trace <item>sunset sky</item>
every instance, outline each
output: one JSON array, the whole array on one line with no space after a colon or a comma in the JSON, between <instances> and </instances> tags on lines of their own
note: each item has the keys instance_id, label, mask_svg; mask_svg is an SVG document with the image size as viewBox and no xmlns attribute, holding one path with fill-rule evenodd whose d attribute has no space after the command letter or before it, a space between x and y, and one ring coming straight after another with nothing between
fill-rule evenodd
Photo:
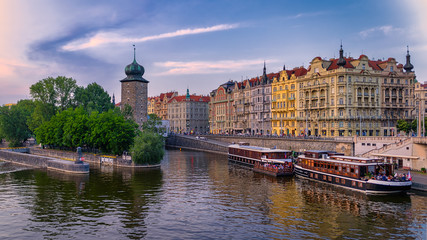
<instances>
[{"instance_id":1,"label":"sunset sky","mask_svg":"<svg viewBox=\"0 0 427 240\"><path fill-rule=\"evenodd\" d=\"M393 56L400 63L405 63L406 46L409 45L412 63L419 82L427 81L427 7L427 1L419 0L400 1L396 0L322 1L254 1L222 0L208 1L197 0L167 1L160 0L144 1L100 1L0 0L0 104L13 103L21 99L30 98L29 87L36 82L47 77L66 76L77 80L78 85L85 86L90 83L97 82L119 101L120 97L120 80L125 77L124 67L133 61L133 44L136 44L137 62L145 67L144 78L150 81L148 87L149 97L163 92L175 90L184 95L188 86L191 93L206 94L228 80L240 80L261 75L264 61L267 65L267 72L279 72L285 64L288 69L301 66L307 67L312 59L317 56L329 59L337 56L341 40L346 56L359 57L362 53L373 59L386 59Z\"/></svg>"}]
</instances>

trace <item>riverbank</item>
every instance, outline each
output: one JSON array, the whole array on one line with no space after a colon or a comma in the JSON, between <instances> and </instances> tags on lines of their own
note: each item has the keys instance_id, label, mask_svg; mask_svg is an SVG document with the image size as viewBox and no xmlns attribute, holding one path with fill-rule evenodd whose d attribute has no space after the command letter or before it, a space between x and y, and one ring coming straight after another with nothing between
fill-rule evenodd
<instances>
[{"instance_id":1,"label":"riverbank","mask_svg":"<svg viewBox=\"0 0 427 240\"><path fill-rule=\"evenodd\" d=\"M55 158L37 155L29 154L29 149L21 148L16 150L12 149L4 150L0 150L0 160L19 164L36 168L44 168L64 172L70 173L85 174L89 173L89 164L85 163L79 163L77 164L73 161L64 160Z\"/></svg>"},{"instance_id":2,"label":"riverbank","mask_svg":"<svg viewBox=\"0 0 427 240\"><path fill-rule=\"evenodd\" d=\"M411 189L421 191L427 192L427 174L414 171L410 171L412 179L412 185ZM408 170L396 170L397 173L408 174Z\"/></svg>"}]
</instances>

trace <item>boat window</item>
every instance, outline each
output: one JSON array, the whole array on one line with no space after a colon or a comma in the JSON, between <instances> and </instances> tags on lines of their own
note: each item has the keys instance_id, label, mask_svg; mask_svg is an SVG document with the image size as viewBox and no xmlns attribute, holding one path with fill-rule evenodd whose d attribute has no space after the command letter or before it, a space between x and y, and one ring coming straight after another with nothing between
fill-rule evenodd
<instances>
[{"instance_id":1,"label":"boat window","mask_svg":"<svg viewBox=\"0 0 427 240\"><path fill-rule=\"evenodd\" d=\"M353 167L351 167L350 170L351 173L355 173L353 172L355 171Z\"/></svg>"},{"instance_id":2,"label":"boat window","mask_svg":"<svg viewBox=\"0 0 427 240\"><path fill-rule=\"evenodd\" d=\"M342 171L345 172L346 171L346 167L342 167Z\"/></svg>"}]
</instances>

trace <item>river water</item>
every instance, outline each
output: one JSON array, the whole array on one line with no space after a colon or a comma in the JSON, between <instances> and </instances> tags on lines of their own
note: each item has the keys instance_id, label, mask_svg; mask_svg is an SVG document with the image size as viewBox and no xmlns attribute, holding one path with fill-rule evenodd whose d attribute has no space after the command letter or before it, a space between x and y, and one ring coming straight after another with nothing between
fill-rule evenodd
<instances>
[{"instance_id":1,"label":"river water","mask_svg":"<svg viewBox=\"0 0 427 240\"><path fill-rule=\"evenodd\" d=\"M91 165L90 175L72 175L50 171L29 169L8 163L0 162L0 239L203 239L422 239L426 239L427 195L412 192L404 196L384 197L368 197L363 194L342 189L328 185L290 177L277 179L250 171L228 163L226 156L199 152L168 150L162 162L161 170L145 170L120 169Z\"/></svg>"}]
</instances>

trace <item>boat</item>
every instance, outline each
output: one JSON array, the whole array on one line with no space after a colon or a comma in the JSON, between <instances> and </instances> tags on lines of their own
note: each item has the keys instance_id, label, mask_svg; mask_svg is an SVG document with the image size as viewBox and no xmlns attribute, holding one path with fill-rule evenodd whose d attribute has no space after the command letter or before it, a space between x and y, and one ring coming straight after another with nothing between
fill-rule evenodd
<instances>
[{"instance_id":1,"label":"boat","mask_svg":"<svg viewBox=\"0 0 427 240\"><path fill-rule=\"evenodd\" d=\"M393 175L393 164L387 163L380 159L345 156L336 152L316 150L310 151L305 151L303 155L298 156L294 167L296 176L323 182L350 189L363 192L367 194L389 194L406 192L411 189L412 183L406 176Z\"/></svg>"},{"instance_id":2,"label":"boat","mask_svg":"<svg viewBox=\"0 0 427 240\"><path fill-rule=\"evenodd\" d=\"M229 145L229 151L228 158L230 162L236 163L244 166L253 170L253 171L277 177L278 176L282 176L293 175L293 164L291 156L292 156L292 151L273 148L267 148L255 146L242 145L238 144Z\"/></svg>"}]
</instances>

